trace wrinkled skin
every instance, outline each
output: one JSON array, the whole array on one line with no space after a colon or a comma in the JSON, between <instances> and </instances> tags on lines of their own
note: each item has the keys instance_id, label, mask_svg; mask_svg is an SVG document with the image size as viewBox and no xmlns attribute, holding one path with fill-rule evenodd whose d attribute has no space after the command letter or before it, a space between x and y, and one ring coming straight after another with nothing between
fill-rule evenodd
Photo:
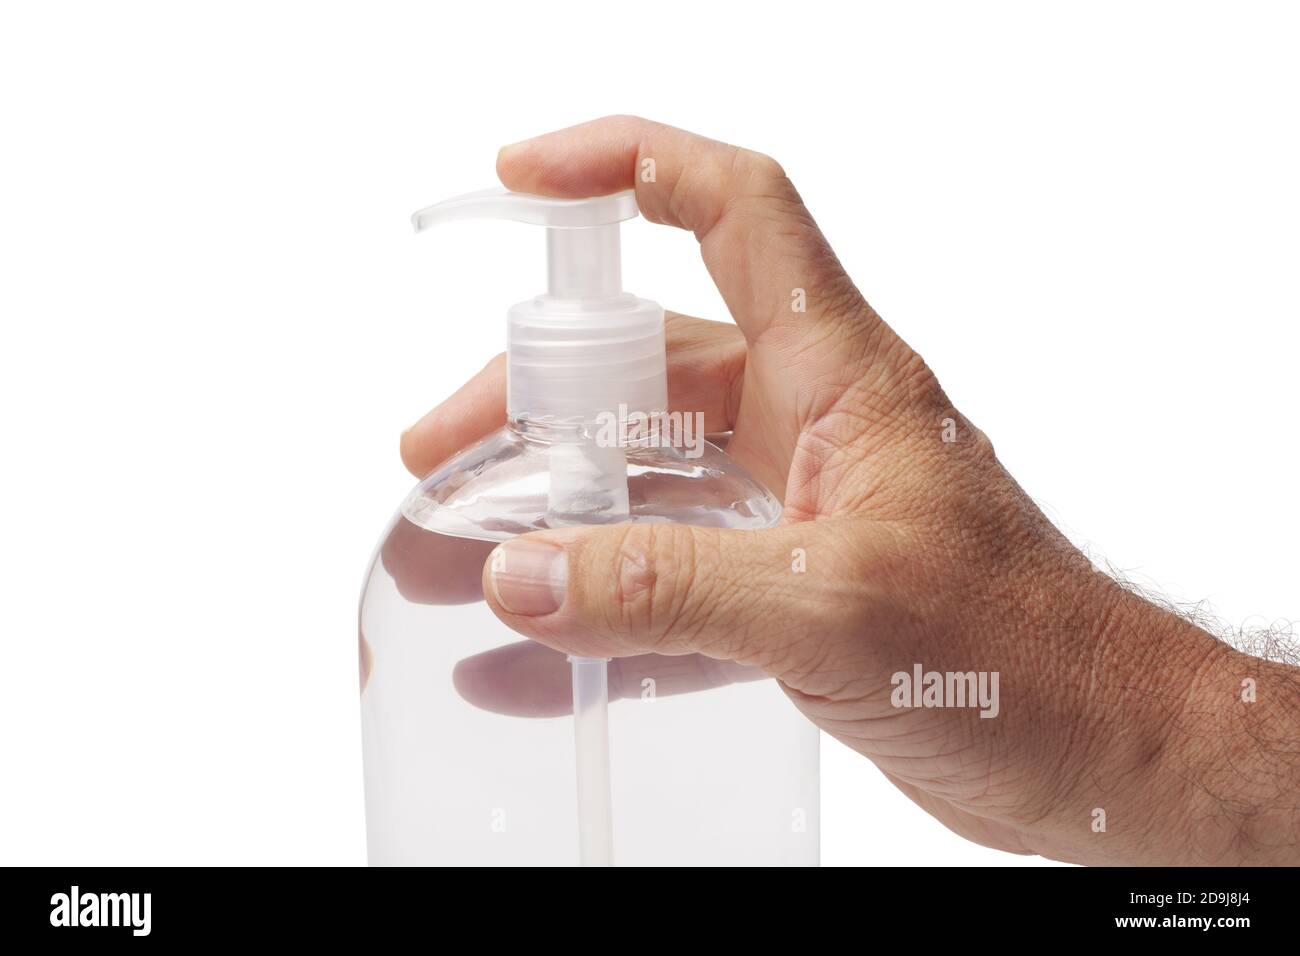
<instances>
[{"instance_id":1,"label":"wrinkled skin","mask_svg":"<svg viewBox=\"0 0 1300 956\"><path fill-rule=\"evenodd\" d=\"M548 568L542 581L484 568L483 594L506 625L549 648L593 656L694 655L758 668L780 681L796 707L827 732L873 761L910 798L956 833L987 846L1087 863L1300 863L1300 681L1297 669L1241 655L1197 628L1133 595L1096 570L1049 522L999 463L988 439L954 408L925 362L883 322L850 281L780 166L764 156L632 117L612 117L506 147L497 161L502 182L519 191L579 198L634 187L644 217L693 231L736 325L669 314L670 403L676 410L704 412L708 431L735 431L728 451L784 499L782 526L758 533L644 524L541 532L505 543L505 569ZM504 422L504 363L499 359L403 435L403 459L417 475ZM984 720L975 709L895 707L890 677L919 663L927 670L998 672L1001 700L997 717ZM1256 703L1241 700L1246 677L1257 682ZM807 296L804 312L791 308L798 288ZM1106 832L1095 831L1096 809L1106 811ZM655 182L637 175L653 158Z\"/></svg>"}]
</instances>

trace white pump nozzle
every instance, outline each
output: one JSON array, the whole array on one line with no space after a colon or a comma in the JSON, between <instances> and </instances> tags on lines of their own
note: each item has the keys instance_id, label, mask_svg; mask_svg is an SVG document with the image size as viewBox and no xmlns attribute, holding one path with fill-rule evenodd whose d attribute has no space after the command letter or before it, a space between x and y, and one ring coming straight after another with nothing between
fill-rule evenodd
<instances>
[{"instance_id":1,"label":"white pump nozzle","mask_svg":"<svg viewBox=\"0 0 1300 956\"><path fill-rule=\"evenodd\" d=\"M584 228L618 223L637 217L638 210L633 189L603 196L577 199L564 199L514 192L501 188L490 188L447 199L418 211L411 217L417 233L435 225L457 220L485 218L502 219L556 228Z\"/></svg>"},{"instance_id":2,"label":"white pump nozzle","mask_svg":"<svg viewBox=\"0 0 1300 956\"><path fill-rule=\"evenodd\" d=\"M630 190L599 197L572 200L517 193L502 189L488 189L452 198L416 212L411 218L417 233L435 225L462 219L495 218L548 227L548 293L551 297L570 299L590 299L614 297L621 292L621 260L619 223L637 217L638 211L634 192Z\"/></svg>"},{"instance_id":3,"label":"white pump nozzle","mask_svg":"<svg viewBox=\"0 0 1300 956\"><path fill-rule=\"evenodd\" d=\"M663 334L663 310L657 304L622 293L619 223L639 215L633 190L584 199L562 199L512 192L499 187L454 197L416 212L411 218L416 230L463 219L497 218L547 227L548 293L510 308L508 323L508 410L516 418L593 422L600 413L617 412L622 404L629 411L652 414L666 409L666 369Z\"/></svg>"}]
</instances>

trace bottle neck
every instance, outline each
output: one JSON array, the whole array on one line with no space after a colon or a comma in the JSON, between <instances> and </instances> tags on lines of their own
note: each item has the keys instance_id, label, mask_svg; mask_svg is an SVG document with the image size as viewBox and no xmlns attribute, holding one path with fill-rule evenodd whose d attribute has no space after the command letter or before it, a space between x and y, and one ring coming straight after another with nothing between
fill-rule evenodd
<instances>
[{"instance_id":1,"label":"bottle neck","mask_svg":"<svg viewBox=\"0 0 1300 956\"><path fill-rule=\"evenodd\" d=\"M509 414L507 418L507 428L526 440L545 444L568 443L596 443L601 423L593 417L591 421L575 420L558 420Z\"/></svg>"},{"instance_id":2,"label":"bottle neck","mask_svg":"<svg viewBox=\"0 0 1300 956\"><path fill-rule=\"evenodd\" d=\"M558 420L509 415L507 419L507 428L524 440L541 444L571 444L631 448L651 446L657 442L667 415L667 409L660 408L641 414L625 409L615 409L588 420Z\"/></svg>"}]
</instances>

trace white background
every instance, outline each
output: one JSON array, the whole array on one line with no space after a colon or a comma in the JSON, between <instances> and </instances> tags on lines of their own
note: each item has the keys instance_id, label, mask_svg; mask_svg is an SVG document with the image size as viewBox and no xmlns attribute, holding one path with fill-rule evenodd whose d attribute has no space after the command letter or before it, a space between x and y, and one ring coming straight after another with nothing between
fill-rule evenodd
<instances>
[{"instance_id":1,"label":"white background","mask_svg":"<svg viewBox=\"0 0 1300 956\"><path fill-rule=\"evenodd\" d=\"M611 112L634 112L769 153L782 161L865 295L934 366L957 404L989 433L1012 472L1081 545L1177 600L1207 600L1230 626L1296 615L1296 397L1300 32L1285 8L1258 4L635 4L224 4L8 4L0 18L0 596L4 688L0 695L0 863L363 863L364 850L354 604L374 539L411 482L397 460L397 435L502 346L504 307L543 288L541 237L527 226L471 224L414 239L407 213L446 195L490 185L498 145ZM1022 863L960 841L911 805L866 762L829 741L824 747L825 863ZM725 318L689 235L636 222L624 228L626 287L680 311Z\"/></svg>"}]
</instances>

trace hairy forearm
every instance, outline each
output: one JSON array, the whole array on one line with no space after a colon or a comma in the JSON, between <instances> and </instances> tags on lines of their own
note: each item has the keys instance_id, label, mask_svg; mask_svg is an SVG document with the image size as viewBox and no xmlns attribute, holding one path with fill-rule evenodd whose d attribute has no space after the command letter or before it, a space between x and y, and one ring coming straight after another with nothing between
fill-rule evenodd
<instances>
[{"instance_id":1,"label":"hairy forearm","mask_svg":"<svg viewBox=\"0 0 1300 956\"><path fill-rule=\"evenodd\" d=\"M1044 849L1050 855L1085 862L1142 864L1235 865L1300 864L1300 668L1246 655L1178 616L1114 585L1105 596L1096 598L1096 614L1103 623L1089 677L1093 700L1079 735L1087 741L1071 776L1079 795L1105 812L1106 829Z\"/></svg>"},{"instance_id":2,"label":"hairy forearm","mask_svg":"<svg viewBox=\"0 0 1300 956\"><path fill-rule=\"evenodd\" d=\"M1300 864L1300 668L1252 657L1213 639L1188 662L1185 703L1169 728L1168 773L1182 781L1180 827L1185 836L1188 862L1235 864Z\"/></svg>"}]
</instances>

